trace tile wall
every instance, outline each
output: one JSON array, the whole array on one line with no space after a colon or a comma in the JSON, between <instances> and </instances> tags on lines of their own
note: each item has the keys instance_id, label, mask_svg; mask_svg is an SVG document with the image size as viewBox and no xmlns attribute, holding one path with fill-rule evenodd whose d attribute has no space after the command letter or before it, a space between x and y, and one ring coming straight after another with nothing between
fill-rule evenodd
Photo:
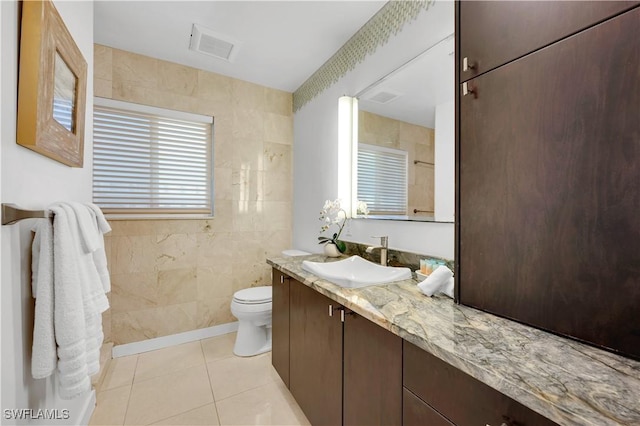
<instances>
[{"instance_id":1,"label":"tile wall","mask_svg":"<svg viewBox=\"0 0 640 426\"><path fill-rule=\"evenodd\" d=\"M234 292L245 287L270 284L270 270L264 259L290 246L292 233L292 154L293 132L292 94L220 75L100 45L94 45L94 86L95 96L214 116L214 218L206 220L111 220L113 230L106 240L112 281L111 308L104 316L105 337L119 345L235 321L229 307Z\"/></svg>"},{"instance_id":2,"label":"tile wall","mask_svg":"<svg viewBox=\"0 0 640 426\"><path fill-rule=\"evenodd\" d=\"M358 118L359 142L407 151L409 164L408 177L408 215L412 216L414 208L428 211L427 215L434 215L434 165L414 164L414 160L417 160L434 163L434 129L429 128L393 119L360 110Z\"/></svg>"}]
</instances>

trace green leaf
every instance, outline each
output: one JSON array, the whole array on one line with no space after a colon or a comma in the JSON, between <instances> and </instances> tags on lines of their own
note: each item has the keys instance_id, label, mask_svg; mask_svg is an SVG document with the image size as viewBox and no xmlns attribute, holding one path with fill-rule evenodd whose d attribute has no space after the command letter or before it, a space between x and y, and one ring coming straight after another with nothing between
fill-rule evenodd
<instances>
[{"instance_id":1,"label":"green leaf","mask_svg":"<svg viewBox=\"0 0 640 426\"><path fill-rule=\"evenodd\" d=\"M342 241L340 241L336 240L335 243L337 247L340 252L340 253L344 253L346 249L346 244Z\"/></svg>"}]
</instances>

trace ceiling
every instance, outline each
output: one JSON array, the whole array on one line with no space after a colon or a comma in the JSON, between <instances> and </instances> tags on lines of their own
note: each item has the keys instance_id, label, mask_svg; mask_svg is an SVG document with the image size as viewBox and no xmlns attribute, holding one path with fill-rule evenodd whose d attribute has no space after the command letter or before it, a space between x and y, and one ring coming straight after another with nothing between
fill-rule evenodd
<instances>
[{"instance_id":1,"label":"ceiling","mask_svg":"<svg viewBox=\"0 0 640 426\"><path fill-rule=\"evenodd\" d=\"M94 5L94 42L100 44L202 69L289 92L293 92L386 3L385 1L359 1L96 1ZM194 23L226 36L239 40L242 44L234 63L189 50L190 36Z\"/></svg>"}]
</instances>

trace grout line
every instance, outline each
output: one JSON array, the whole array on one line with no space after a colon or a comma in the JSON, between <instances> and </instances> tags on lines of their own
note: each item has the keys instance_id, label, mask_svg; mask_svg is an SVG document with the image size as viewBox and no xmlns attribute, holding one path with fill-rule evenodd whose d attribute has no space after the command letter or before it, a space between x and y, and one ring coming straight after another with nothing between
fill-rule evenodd
<instances>
[{"instance_id":1,"label":"grout line","mask_svg":"<svg viewBox=\"0 0 640 426\"><path fill-rule=\"evenodd\" d=\"M126 406L125 413L123 420L123 426L126 422L126 420L130 404L131 397L133 392L133 386L135 382L135 375L138 365L139 360L139 356L137 354L136 357L136 364L134 368L132 380L130 387L129 397L128 397Z\"/></svg>"},{"instance_id":2,"label":"grout line","mask_svg":"<svg viewBox=\"0 0 640 426\"><path fill-rule=\"evenodd\" d=\"M216 415L218 422L219 425L221 425L220 416L216 400L211 381L211 378L210 373L208 369L208 364L202 343L202 340L199 341L203 357L204 358L205 368L207 372L207 379L209 383L212 397L214 406L215 407Z\"/></svg>"},{"instance_id":3,"label":"grout line","mask_svg":"<svg viewBox=\"0 0 640 426\"><path fill-rule=\"evenodd\" d=\"M156 420L148 424L154 424L179 416L186 414L212 404L211 402L210 402L197 407L192 408L180 413L174 414L165 418L160 419ZM180 426L177 424L173 426Z\"/></svg>"}]
</instances>

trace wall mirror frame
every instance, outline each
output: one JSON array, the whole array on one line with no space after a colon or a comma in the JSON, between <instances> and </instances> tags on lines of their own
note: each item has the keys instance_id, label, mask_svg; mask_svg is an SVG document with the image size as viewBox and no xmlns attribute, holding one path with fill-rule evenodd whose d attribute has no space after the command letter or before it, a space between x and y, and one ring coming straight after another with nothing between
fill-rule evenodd
<instances>
[{"instance_id":1,"label":"wall mirror frame","mask_svg":"<svg viewBox=\"0 0 640 426\"><path fill-rule=\"evenodd\" d=\"M357 140L353 143L352 180L352 205L356 206L358 200L369 201L375 198L380 207L366 216L360 215L353 209L353 216L358 218L454 223L455 176L454 141L454 72L454 49L455 39L452 20L450 34L427 47L417 56L356 94L358 113L353 125L357 127ZM385 169L386 163L378 170L369 164L381 161L362 151L365 146L379 146L383 150L406 152L406 185L404 189L406 201L404 209L385 208L385 203L402 203L402 197L394 196L402 191L401 179L384 180L396 172Z\"/></svg>"},{"instance_id":2,"label":"wall mirror frame","mask_svg":"<svg viewBox=\"0 0 640 426\"><path fill-rule=\"evenodd\" d=\"M23 146L71 167L82 167L84 154L84 126L86 102L87 64L52 1L22 1L22 16L20 48L17 126L17 143Z\"/></svg>"}]
</instances>

